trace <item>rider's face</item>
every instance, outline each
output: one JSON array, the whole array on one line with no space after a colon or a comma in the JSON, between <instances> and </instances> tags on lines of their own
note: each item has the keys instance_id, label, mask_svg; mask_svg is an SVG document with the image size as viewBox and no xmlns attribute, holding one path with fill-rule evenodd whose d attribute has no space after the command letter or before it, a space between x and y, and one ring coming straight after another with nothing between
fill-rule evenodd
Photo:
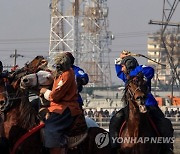
<instances>
[{"instance_id":1,"label":"rider's face","mask_svg":"<svg viewBox=\"0 0 180 154\"><path fill-rule=\"evenodd\" d=\"M122 71L126 74L127 74L127 70L126 66L122 64Z\"/></svg>"}]
</instances>

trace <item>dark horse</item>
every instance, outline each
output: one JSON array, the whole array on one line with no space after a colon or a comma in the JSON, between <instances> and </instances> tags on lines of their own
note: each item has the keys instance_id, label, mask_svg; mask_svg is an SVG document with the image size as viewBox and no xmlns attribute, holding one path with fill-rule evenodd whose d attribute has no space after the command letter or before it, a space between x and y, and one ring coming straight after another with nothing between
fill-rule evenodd
<instances>
[{"instance_id":1,"label":"dark horse","mask_svg":"<svg viewBox=\"0 0 180 154\"><path fill-rule=\"evenodd\" d=\"M2 105L4 117L5 117L3 122L1 125L3 129L0 130L0 137L4 137L8 139L9 143L9 149L7 153L9 152L12 154L24 153L29 154L43 154L49 152L42 146L42 139L41 135L40 130L44 125L40 123L38 117L38 113L34 109L29 102L28 97L28 92L24 91L25 90L20 89L20 83L19 79L25 75L31 73L35 73L44 67L39 67L39 61L35 61L38 63L28 63L32 65L31 66L27 64L23 69L17 70L16 75L9 85L13 87L12 94L13 92L13 97L9 98L9 95L2 95ZM88 129L86 134L75 136L70 137L68 141L72 143L68 149L68 154L93 154L91 153L98 154L110 154L110 149L108 132L101 128L92 127ZM6 87L1 85L0 87L4 87L0 93L5 94L3 93L10 94L10 91ZM40 61L44 61L44 59L39 56ZM0 153L3 153L2 149L0 149ZM4 105L8 102L9 105ZM8 106L7 108L3 106ZM37 88L38 91L38 87Z\"/></svg>"},{"instance_id":2,"label":"dark horse","mask_svg":"<svg viewBox=\"0 0 180 154\"><path fill-rule=\"evenodd\" d=\"M36 58L22 68L10 73L11 77L9 80L2 78L0 80L0 111L1 115L0 120L1 118L0 127L0 153L6 154L7 153L15 154L16 153L38 154L42 153L42 148L40 140L39 141L40 135L40 131L37 130L44 125L39 125L38 115L33 108L32 108L28 98L28 92L21 90L19 85L21 77L27 74L35 72L44 67L48 62L41 56L37 56Z\"/></svg>"},{"instance_id":3,"label":"dark horse","mask_svg":"<svg viewBox=\"0 0 180 154\"><path fill-rule=\"evenodd\" d=\"M125 89L125 93L123 98L128 105L128 113L129 111L128 117L126 121L123 125L120 131L120 136L121 140L120 145L120 154L159 154L161 149L161 145L154 142L151 142L151 138L152 139L159 136L158 132L155 126L153 128L153 123L148 114L148 112L145 105L145 101L148 90L146 83L142 74L141 73L134 77L133 77L129 79Z\"/></svg>"}]
</instances>

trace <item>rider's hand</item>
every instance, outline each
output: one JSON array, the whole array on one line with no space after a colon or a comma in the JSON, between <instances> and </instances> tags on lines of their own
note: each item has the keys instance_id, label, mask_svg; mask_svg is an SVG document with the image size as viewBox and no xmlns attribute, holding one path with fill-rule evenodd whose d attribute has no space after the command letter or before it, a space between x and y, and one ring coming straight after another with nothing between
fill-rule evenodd
<instances>
[{"instance_id":1,"label":"rider's hand","mask_svg":"<svg viewBox=\"0 0 180 154\"><path fill-rule=\"evenodd\" d=\"M120 58L122 59L126 57L131 55L131 52L124 50L120 53Z\"/></svg>"},{"instance_id":2,"label":"rider's hand","mask_svg":"<svg viewBox=\"0 0 180 154\"><path fill-rule=\"evenodd\" d=\"M44 94L47 90L46 88L41 88L40 93L40 94Z\"/></svg>"}]
</instances>

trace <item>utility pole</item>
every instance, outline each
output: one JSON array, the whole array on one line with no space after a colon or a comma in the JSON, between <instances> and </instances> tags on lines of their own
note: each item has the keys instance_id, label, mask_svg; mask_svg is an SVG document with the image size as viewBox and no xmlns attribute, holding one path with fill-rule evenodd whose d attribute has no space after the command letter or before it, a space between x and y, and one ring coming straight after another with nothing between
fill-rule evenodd
<instances>
[{"instance_id":1,"label":"utility pole","mask_svg":"<svg viewBox=\"0 0 180 154\"><path fill-rule=\"evenodd\" d=\"M14 56L15 54L14 59L14 66L16 66L17 53L17 50L15 48Z\"/></svg>"},{"instance_id":2,"label":"utility pole","mask_svg":"<svg viewBox=\"0 0 180 154\"><path fill-rule=\"evenodd\" d=\"M19 57L25 57L23 55L17 54L17 49L15 49L14 54L12 54L11 53L10 58L14 58L14 68L16 65L18 56Z\"/></svg>"}]
</instances>

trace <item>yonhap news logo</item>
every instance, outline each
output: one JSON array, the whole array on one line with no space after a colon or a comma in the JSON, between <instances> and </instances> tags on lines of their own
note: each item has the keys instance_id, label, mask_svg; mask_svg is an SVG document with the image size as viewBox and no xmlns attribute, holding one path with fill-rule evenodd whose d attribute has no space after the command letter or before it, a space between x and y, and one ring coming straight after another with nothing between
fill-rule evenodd
<instances>
[{"instance_id":1,"label":"yonhap news logo","mask_svg":"<svg viewBox=\"0 0 180 154\"><path fill-rule=\"evenodd\" d=\"M108 132L105 132L97 134L95 138L95 142L98 148L102 148L108 145L109 143L109 136Z\"/></svg>"},{"instance_id":2,"label":"yonhap news logo","mask_svg":"<svg viewBox=\"0 0 180 154\"><path fill-rule=\"evenodd\" d=\"M161 144L174 143L175 139L175 137L114 137L116 138L112 137L111 140L112 138L112 143L116 143L121 144L121 143L125 143L129 144L128 143L132 144L132 143L136 144L140 143L143 144L148 143Z\"/></svg>"},{"instance_id":3,"label":"yonhap news logo","mask_svg":"<svg viewBox=\"0 0 180 154\"><path fill-rule=\"evenodd\" d=\"M108 132L105 132L97 134L95 138L95 142L98 148L103 148L109 144L110 140L111 140L112 143L124 144L122 143L129 144L127 143L131 144L133 143L134 144L140 144L138 143L143 144L147 143L156 144L163 144L174 143L175 139L175 137L111 137L110 139Z\"/></svg>"}]
</instances>

